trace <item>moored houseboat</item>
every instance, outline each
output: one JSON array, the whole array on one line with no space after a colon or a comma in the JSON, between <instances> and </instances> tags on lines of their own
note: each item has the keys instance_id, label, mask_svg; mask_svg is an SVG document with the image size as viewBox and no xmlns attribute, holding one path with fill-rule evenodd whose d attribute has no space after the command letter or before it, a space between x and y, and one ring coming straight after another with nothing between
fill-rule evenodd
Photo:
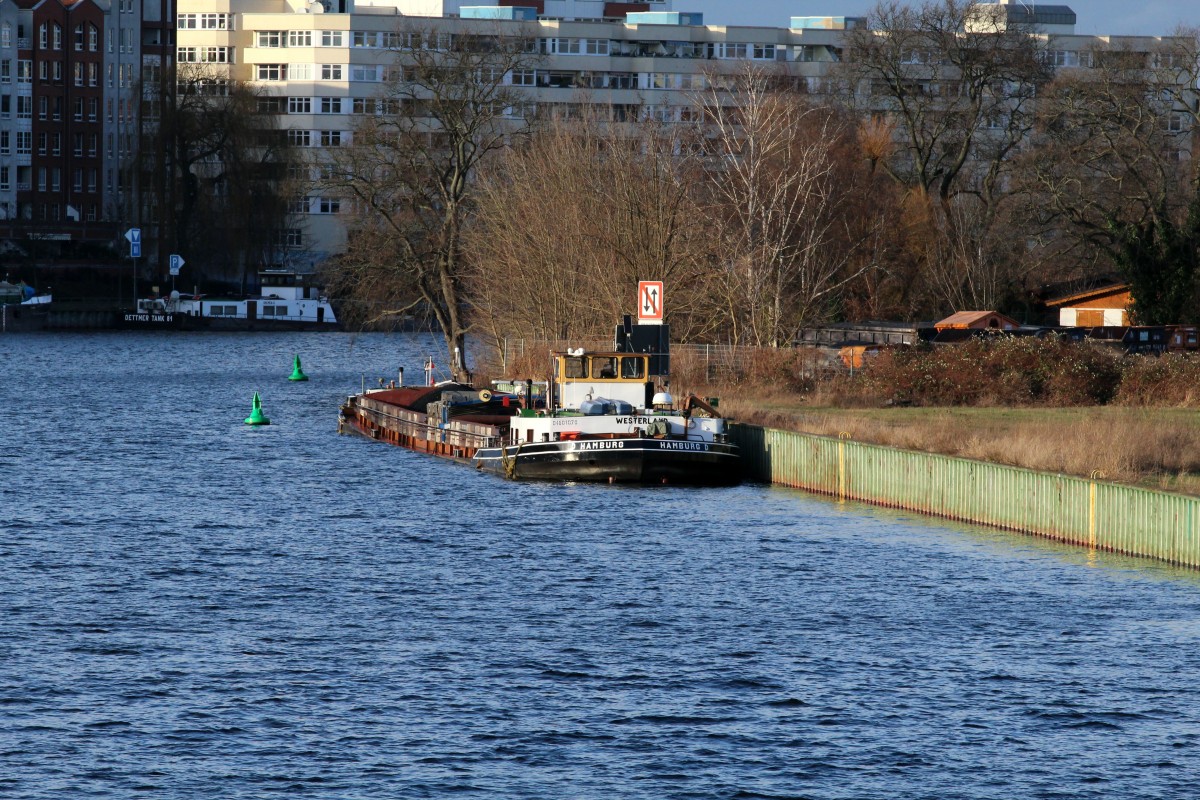
<instances>
[{"instance_id":1,"label":"moored houseboat","mask_svg":"<svg viewBox=\"0 0 1200 800\"><path fill-rule=\"evenodd\" d=\"M303 275L287 270L265 270L260 272L261 294L253 297L233 298L171 292L167 296L138 299L134 310L117 312L117 327L129 329L180 329L184 330L299 331L338 330L340 326L335 312L327 297L321 296L318 288L307 284Z\"/></svg>"}]
</instances>

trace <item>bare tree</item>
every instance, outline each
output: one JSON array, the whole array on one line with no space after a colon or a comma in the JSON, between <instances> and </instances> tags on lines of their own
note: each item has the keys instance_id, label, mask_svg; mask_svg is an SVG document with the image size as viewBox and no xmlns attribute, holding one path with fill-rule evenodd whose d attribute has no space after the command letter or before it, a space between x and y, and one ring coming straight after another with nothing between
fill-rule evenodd
<instances>
[{"instance_id":1,"label":"bare tree","mask_svg":"<svg viewBox=\"0 0 1200 800\"><path fill-rule=\"evenodd\" d=\"M204 65L182 64L177 67L178 88L173 108L164 109L157 137L147 137L141 146L151 154L162 148L168 152L175 185L156 205L170 212L174 224L169 233L171 250L185 255L193 274L239 283L245 292L252 271L275 262L281 233L291 218L287 203L293 191L295 154L273 115L260 108L261 93L245 83L231 81ZM211 248L204 243L220 240L223 247Z\"/></svg>"},{"instance_id":2,"label":"bare tree","mask_svg":"<svg viewBox=\"0 0 1200 800\"><path fill-rule=\"evenodd\" d=\"M665 280L670 292L669 317L675 338L687 339L703 335L714 320L707 303L707 242L692 190L695 162L675 127L648 119L624 123L587 115L582 119L550 121L525 145L497 161L481 183L479 216L469 238L477 314L495 337L526 335L544 339L607 338L621 314L631 312L638 279Z\"/></svg>"},{"instance_id":3,"label":"bare tree","mask_svg":"<svg viewBox=\"0 0 1200 800\"><path fill-rule=\"evenodd\" d=\"M474 197L474 173L488 158L508 145L523 123L524 96L511 86L511 75L533 64L532 39L475 27L452 33L429 30L406 22L398 29L394 65L389 69L375 114L365 116L353 134L352 146L328 150L329 163L322 180L322 190L353 200L362 221L355 234L384 253L375 281L356 285L361 293L375 292L389 279L396 288L390 295L403 298L408 288L442 330L456 379L465 374L467 320L465 314L463 232Z\"/></svg>"},{"instance_id":4,"label":"bare tree","mask_svg":"<svg viewBox=\"0 0 1200 800\"><path fill-rule=\"evenodd\" d=\"M1050 79L1044 55L1048 40L1034 35L1029 26L1011 22L1006 5L941 0L913 8L892 0L877 5L869 14L868 25L847 32L848 59L842 73L851 97L864 105L866 113L882 116L894 134L894 147L880 155L874 162L910 193L915 236L929 245L922 257L943 300L955 306L994 307L1021 268L1020 259L1004 244L1013 240L1004 205L1011 199L1010 176L1013 160L1033 130L1036 89Z\"/></svg>"},{"instance_id":5,"label":"bare tree","mask_svg":"<svg viewBox=\"0 0 1200 800\"><path fill-rule=\"evenodd\" d=\"M1149 52L1120 48L1101 48L1089 54L1092 68L1064 74L1050 87L1042 101L1039 145L1030 155L1031 178L1038 202L1034 207L1043 225L1101 253L1130 281L1137 317L1145 324L1194 320L1197 267L1200 260L1200 172L1193 157L1198 119L1195 103L1196 37L1193 33Z\"/></svg>"},{"instance_id":6,"label":"bare tree","mask_svg":"<svg viewBox=\"0 0 1200 800\"><path fill-rule=\"evenodd\" d=\"M858 245L842 235L847 222L841 214L835 150L846 132L839 117L788 86L776 72L749 65L735 76L710 77L710 88L700 99L707 116L705 127L710 153L706 183L712 203L709 213L720 244L722 279L733 341L776 347L791 343L798 329L813 322L830 304L833 295L874 265L853 260Z\"/></svg>"}]
</instances>

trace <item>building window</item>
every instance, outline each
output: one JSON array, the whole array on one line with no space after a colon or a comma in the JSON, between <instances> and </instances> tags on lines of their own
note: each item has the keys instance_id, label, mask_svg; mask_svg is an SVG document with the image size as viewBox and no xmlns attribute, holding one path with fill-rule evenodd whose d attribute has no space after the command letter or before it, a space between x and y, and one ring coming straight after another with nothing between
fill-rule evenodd
<instances>
[{"instance_id":1,"label":"building window","mask_svg":"<svg viewBox=\"0 0 1200 800\"><path fill-rule=\"evenodd\" d=\"M323 64L321 67L321 80L334 80L338 81L342 80L343 72L343 67L339 64Z\"/></svg>"},{"instance_id":2,"label":"building window","mask_svg":"<svg viewBox=\"0 0 1200 800\"><path fill-rule=\"evenodd\" d=\"M8 94L0 95L0 118L6 119L11 117L12 96Z\"/></svg>"},{"instance_id":3,"label":"building window","mask_svg":"<svg viewBox=\"0 0 1200 800\"><path fill-rule=\"evenodd\" d=\"M82 22L74 27L74 50L77 52L82 52L84 48L84 27Z\"/></svg>"},{"instance_id":4,"label":"building window","mask_svg":"<svg viewBox=\"0 0 1200 800\"><path fill-rule=\"evenodd\" d=\"M257 79L261 81L279 81L283 80L286 74L285 65L279 64L259 64L257 67Z\"/></svg>"},{"instance_id":5,"label":"building window","mask_svg":"<svg viewBox=\"0 0 1200 800\"><path fill-rule=\"evenodd\" d=\"M277 245L282 247L293 248L298 248L303 246L303 240L302 233L300 229L291 228L277 231Z\"/></svg>"},{"instance_id":6,"label":"building window","mask_svg":"<svg viewBox=\"0 0 1200 800\"><path fill-rule=\"evenodd\" d=\"M581 53L581 40L570 38L545 38L540 40L541 52L545 54L577 54Z\"/></svg>"},{"instance_id":7,"label":"building window","mask_svg":"<svg viewBox=\"0 0 1200 800\"><path fill-rule=\"evenodd\" d=\"M30 155L32 152L32 131L16 131L16 153L19 155Z\"/></svg>"},{"instance_id":8,"label":"building window","mask_svg":"<svg viewBox=\"0 0 1200 800\"><path fill-rule=\"evenodd\" d=\"M46 23L42 23L39 27L38 40L40 49L47 49L48 45L48 28Z\"/></svg>"},{"instance_id":9,"label":"building window","mask_svg":"<svg viewBox=\"0 0 1200 800\"><path fill-rule=\"evenodd\" d=\"M77 87L82 87L84 84L84 79L83 62L76 61L73 66L74 66L73 72L74 84Z\"/></svg>"},{"instance_id":10,"label":"building window","mask_svg":"<svg viewBox=\"0 0 1200 800\"><path fill-rule=\"evenodd\" d=\"M610 42L606 39L584 39L584 50L586 54L593 55L608 55L610 51Z\"/></svg>"},{"instance_id":11,"label":"building window","mask_svg":"<svg viewBox=\"0 0 1200 800\"><path fill-rule=\"evenodd\" d=\"M322 31L322 47L344 47L344 31Z\"/></svg>"},{"instance_id":12,"label":"building window","mask_svg":"<svg viewBox=\"0 0 1200 800\"><path fill-rule=\"evenodd\" d=\"M62 143L62 133L54 133L51 140L52 144L52 150L51 148L52 155L56 156L61 155L62 149L61 145Z\"/></svg>"},{"instance_id":13,"label":"building window","mask_svg":"<svg viewBox=\"0 0 1200 800\"><path fill-rule=\"evenodd\" d=\"M38 167L37 172L37 185L38 191L45 192L47 189L47 167Z\"/></svg>"},{"instance_id":14,"label":"building window","mask_svg":"<svg viewBox=\"0 0 1200 800\"><path fill-rule=\"evenodd\" d=\"M291 146L296 147L309 147L311 144L311 132L307 130L296 130L292 129L288 131L288 141Z\"/></svg>"},{"instance_id":15,"label":"building window","mask_svg":"<svg viewBox=\"0 0 1200 800\"><path fill-rule=\"evenodd\" d=\"M98 133L92 133L89 135L88 156L94 158L97 156L98 144Z\"/></svg>"},{"instance_id":16,"label":"building window","mask_svg":"<svg viewBox=\"0 0 1200 800\"><path fill-rule=\"evenodd\" d=\"M4 23L0 28L0 47L7 48L12 47L11 25L8 23Z\"/></svg>"},{"instance_id":17,"label":"building window","mask_svg":"<svg viewBox=\"0 0 1200 800\"><path fill-rule=\"evenodd\" d=\"M0 168L0 190L6 191L11 188L10 179L10 167L4 166Z\"/></svg>"},{"instance_id":18,"label":"building window","mask_svg":"<svg viewBox=\"0 0 1200 800\"><path fill-rule=\"evenodd\" d=\"M289 31L287 41L289 47L312 47L312 31Z\"/></svg>"},{"instance_id":19,"label":"building window","mask_svg":"<svg viewBox=\"0 0 1200 800\"><path fill-rule=\"evenodd\" d=\"M287 78L291 80L307 81L311 80L312 72L312 65L307 63L295 63L287 65Z\"/></svg>"},{"instance_id":20,"label":"building window","mask_svg":"<svg viewBox=\"0 0 1200 800\"><path fill-rule=\"evenodd\" d=\"M90 62L88 65L88 85L95 88L98 84L98 62Z\"/></svg>"},{"instance_id":21,"label":"building window","mask_svg":"<svg viewBox=\"0 0 1200 800\"><path fill-rule=\"evenodd\" d=\"M320 113L325 114L341 114L341 98L322 97L320 100Z\"/></svg>"},{"instance_id":22,"label":"building window","mask_svg":"<svg viewBox=\"0 0 1200 800\"><path fill-rule=\"evenodd\" d=\"M21 119L32 119L32 97L28 95L17 95L17 116ZM44 96L40 99L45 100Z\"/></svg>"},{"instance_id":23,"label":"building window","mask_svg":"<svg viewBox=\"0 0 1200 800\"><path fill-rule=\"evenodd\" d=\"M1044 53L1042 57L1045 63L1054 67L1085 67L1090 65L1090 53L1076 51L1060 50L1049 50Z\"/></svg>"},{"instance_id":24,"label":"building window","mask_svg":"<svg viewBox=\"0 0 1200 800\"><path fill-rule=\"evenodd\" d=\"M24 59L17 61L17 83L32 83L33 73L33 65L32 60Z\"/></svg>"},{"instance_id":25,"label":"building window","mask_svg":"<svg viewBox=\"0 0 1200 800\"><path fill-rule=\"evenodd\" d=\"M333 131L323 130L321 133L321 145L324 147L339 147L342 143L342 131Z\"/></svg>"},{"instance_id":26,"label":"building window","mask_svg":"<svg viewBox=\"0 0 1200 800\"><path fill-rule=\"evenodd\" d=\"M73 170L72 187L74 191L81 192L83 189L83 172L82 168L77 168Z\"/></svg>"},{"instance_id":27,"label":"building window","mask_svg":"<svg viewBox=\"0 0 1200 800\"><path fill-rule=\"evenodd\" d=\"M0 83L7 84L11 83L11 59L4 59L0 61Z\"/></svg>"},{"instance_id":28,"label":"building window","mask_svg":"<svg viewBox=\"0 0 1200 800\"><path fill-rule=\"evenodd\" d=\"M52 28L52 48L57 51L62 49L63 40L62 31L62 27L56 23Z\"/></svg>"},{"instance_id":29,"label":"building window","mask_svg":"<svg viewBox=\"0 0 1200 800\"><path fill-rule=\"evenodd\" d=\"M88 50L91 52L98 52L98 29L95 25L88 24Z\"/></svg>"},{"instance_id":30,"label":"building window","mask_svg":"<svg viewBox=\"0 0 1200 800\"><path fill-rule=\"evenodd\" d=\"M319 205L319 214L340 214L340 200L338 199L321 198Z\"/></svg>"},{"instance_id":31,"label":"building window","mask_svg":"<svg viewBox=\"0 0 1200 800\"><path fill-rule=\"evenodd\" d=\"M360 82L379 82L379 67L372 65L352 65L350 69L351 71L351 81Z\"/></svg>"},{"instance_id":32,"label":"building window","mask_svg":"<svg viewBox=\"0 0 1200 800\"><path fill-rule=\"evenodd\" d=\"M288 113L293 114L306 114L311 113L311 98L307 97L288 97Z\"/></svg>"},{"instance_id":33,"label":"building window","mask_svg":"<svg viewBox=\"0 0 1200 800\"><path fill-rule=\"evenodd\" d=\"M285 36L285 32L281 31L258 31L256 38L257 47L262 48L278 48L284 46Z\"/></svg>"},{"instance_id":34,"label":"building window","mask_svg":"<svg viewBox=\"0 0 1200 800\"><path fill-rule=\"evenodd\" d=\"M76 157L80 157L83 155L84 147L84 137L82 133L74 133L74 148L73 152Z\"/></svg>"},{"instance_id":35,"label":"building window","mask_svg":"<svg viewBox=\"0 0 1200 800\"><path fill-rule=\"evenodd\" d=\"M298 197L290 201L288 207L288 213L297 214L308 214L310 207L310 198L306 197Z\"/></svg>"},{"instance_id":36,"label":"building window","mask_svg":"<svg viewBox=\"0 0 1200 800\"><path fill-rule=\"evenodd\" d=\"M376 32L369 32L357 31L352 33L352 46L359 48L372 48L377 47L378 39Z\"/></svg>"},{"instance_id":37,"label":"building window","mask_svg":"<svg viewBox=\"0 0 1200 800\"><path fill-rule=\"evenodd\" d=\"M287 98L279 97L259 97L257 100L257 109L258 113L269 114L277 114L286 113L287 109Z\"/></svg>"}]
</instances>

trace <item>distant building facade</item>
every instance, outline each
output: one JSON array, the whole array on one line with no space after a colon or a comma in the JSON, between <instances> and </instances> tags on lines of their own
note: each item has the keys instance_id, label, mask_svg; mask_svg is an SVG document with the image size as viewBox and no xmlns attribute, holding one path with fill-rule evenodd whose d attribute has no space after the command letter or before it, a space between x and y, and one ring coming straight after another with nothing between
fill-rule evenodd
<instances>
[{"instance_id":1,"label":"distant building facade","mask_svg":"<svg viewBox=\"0 0 1200 800\"><path fill-rule=\"evenodd\" d=\"M350 146L356 122L379 107L375 100L393 62L403 25L444 33L496 31L536 41L537 66L504 79L528 96L528 103L511 114L568 112L581 104L601 104L615 114L650 114L666 123L695 124L694 97L713 74L736 72L748 62L781 69L818 92L833 66L843 59L844 32L865 23L857 17L794 17L777 27L704 26L701 15L673 9L671 0L619 3L596 0L541 0L474 3L455 0L195 0L117 0L0 0L0 240L0 249L30 239L110 243L119 250L126 228L141 227L148 266L164 273L169 231L166 155L143 152L142 140L157 128L164 106L172 102L176 64L203 64L230 80L249 82L263 93L262 112L276 114L291 143L307 149L318 163L322 149ZM307 269L345 247L344 198L315 195L298 199L287 228L279 232L278 265ZM1001 3L1010 22L1034 25L1049 42L1047 57L1057 69L1087 67L1089 51L1108 44L1148 52L1160 40L1148 37L1097 37L1074 35L1074 14L1068 7Z\"/></svg>"}]
</instances>

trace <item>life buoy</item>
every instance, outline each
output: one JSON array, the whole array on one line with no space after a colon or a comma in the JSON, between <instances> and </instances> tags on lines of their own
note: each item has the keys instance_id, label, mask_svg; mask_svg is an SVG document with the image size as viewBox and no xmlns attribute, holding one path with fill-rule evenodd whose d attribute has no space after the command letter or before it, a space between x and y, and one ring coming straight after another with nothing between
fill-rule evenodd
<instances>
[{"instance_id":1,"label":"life buoy","mask_svg":"<svg viewBox=\"0 0 1200 800\"><path fill-rule=\"evenodd\" d=\"M690 417L686 426L693 429L697 427L696 419Z\"/></svg>"},{"instance_id":2,"label":"life buoy","mask_svg":"<svg viewBox=\"0 0 1200 800\"><path fill-rule=\"evenodd\" d=\"M483 402L489 402L493 396L490 390L484 389L479 391L478 395L479 399Z\"/></svg>"}]
</instances>

